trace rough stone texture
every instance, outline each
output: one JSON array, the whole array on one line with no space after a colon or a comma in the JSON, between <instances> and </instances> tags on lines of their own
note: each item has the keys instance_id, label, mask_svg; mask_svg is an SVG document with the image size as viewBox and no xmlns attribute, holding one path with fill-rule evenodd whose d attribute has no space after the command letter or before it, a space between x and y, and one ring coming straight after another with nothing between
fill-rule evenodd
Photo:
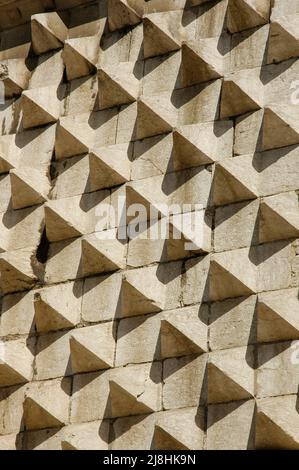
<instances>
[{"instance_id":1,"label":"rough stone texture","mask_svg":"<svg viewBox=\"0 0 299 470\"><path fill-rule=\"evenodd\" d=\"M299 449L298 387L299 383L299 213L298 209L299 179L299 0L0 0L0 85L6 100L0 107L0 449L71 450L202 449ZM135 210L114 217L121 197L126 206L141 204L148 210L140 218L141 233L134 234ZM177 204L169 219L170 237L149 238L150 233L163 234L165 211L160 205ZM202 217L202 236L199 241L192 232L191 214ZM180 221L181 204L199 204L184 210ZM124 240L119 236L128 227Z\"/></svg>"}]
</instances>

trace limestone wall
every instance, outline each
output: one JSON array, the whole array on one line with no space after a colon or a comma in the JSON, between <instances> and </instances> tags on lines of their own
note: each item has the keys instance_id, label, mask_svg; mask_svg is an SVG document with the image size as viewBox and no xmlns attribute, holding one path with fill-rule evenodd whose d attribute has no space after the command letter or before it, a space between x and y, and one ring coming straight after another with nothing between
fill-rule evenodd
<instances>
[{"instance_id":1,"label":"limestone wall","mask_svg":"<svg viewBox=\"0 0 299 470\"><path fill-rule=\"evenodd\" d=\"M299 0L32 0L10 1L0 1L0 205L0 449L299 449L298 385L299 381L299 241L298 183L299 172ZM134 204L144 207L137 227L134 221ZM170 217L166 208L177 204ZM193 216L201 222L194 230ZM169 233L163 235L165 219Z\"/></svg>"}]
</instances>

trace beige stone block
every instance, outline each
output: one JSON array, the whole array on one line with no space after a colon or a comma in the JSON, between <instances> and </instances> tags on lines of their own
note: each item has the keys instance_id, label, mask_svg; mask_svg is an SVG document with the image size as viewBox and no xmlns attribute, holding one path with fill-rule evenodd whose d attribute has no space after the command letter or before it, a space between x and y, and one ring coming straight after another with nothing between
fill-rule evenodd
<instances>
[{"instance_id":1,"label":"beige stone block","mask_svg":"<svg viewBox=\"0 0 299 470\"><path fill-rule=\"evenodd\" d=\"M291 261L295 259L295 254L292 245L289 241L276 241L278 242L267 243L256 248L256 254L258 262L258 291L262 291L284 289L293 285L297 285L295 275L293 280Z\"/></svg>"},{"instance_id":2,"label":"beige stone block","mask_svg":"<svg viewBox=\"0 0 299 470\"><path fill-rule=\"evenodd\" d=\"M98 325L81 328L78 328L70 333L69 337L72 371L73 373L86 372L109 368L114 366L115 341L116 335L115 326L112 321Z\"/></svg>"},{"instance_id":3,"label":"beige stone block","mask_svg":"<svg viewBox=\"0 0 299 470\"><path fill-rule=\"evenodd\" d=\"M156 414L148 414L146 415L132 416L119 418L114 421L113 426L114 438L111 444L111 450L141 450L152 449L153 436L156 418Z\"/></svg>"},{"instance_id":4,"label":"beige stone block","mask_svg":"<svg viewBox=\"0 0 299 470\"><path fill-rule=\"evenodd\" d=\"M259 345L258 348L258 364L259 366L257 372L257 397L267 397L297 393L298 385L298 373L299 367L296 355L296 347L292 347L292 341L271 344Z\"/></svg>"},{"instance_id":5,"label":"beige stone block","mask_svg":"<svg viewBox=\"0 0 299 470\"><path fill-rule=\"evenodd\" d=\"M10 179L12 202L12 207L14 210L23 208L41 204L47 200L50 190L50 182L48 176L47 176L39 171L28 167L10 171Z\"/></svg>"},{"instance_id":6,"label":"beige stone block","mask_svg":"<svg viewBox=\"0 0 299 470\"><path fill-rule=\"evenodd\" d=\"M143 222L136 227L134 221L128 225L128 232L129 238L127 262L128 266L132 266L136 267L151 264L157 262L164 262L176 260L189 257L197 253L209 252L211 249L211 228L212 222L210 216L206 215L204 211L192 211L194 212L178 213L169 217L165 217L158 221L153 220ZM140 228L144 230L139 234Z\"/></svg>"},{"instance_id":7,"label":"beige stone block","mask_svg":"<svg viewBox=\"0 0 299 470\"><path fill-rule=\"evenodd\" d=\"M55 428L44 429L33 431L28 431L24 433L23 442L23 449L31 451L57 451L61 450L61 427Z\"/></svg>"},{"instance_id":8,"label":"beige stone block","mask_svg":"<svg viewBox=\"0 0 299 470\"><path fill-rule=\"evenodd\" d=\"M258 295L257 314L257 338L259 342L263 342L280 341L292 339L299 339L299 334L298 315L299 311L298 298L298 288L267 292L263 292Z\"/></svg>"},{"instance_id":9,"label":"beige stone block","mask_svg":"<svg viewBox=\"0 0 299 470\"><path fill-rule=\"evenodd\" d=\"M184 305L189 305L195 303L200 303L208 300L208 275L210 260L208 255L204 257L197 257L193 259L186 261L184 265L184 271L182 275L182 296Z\"/></svg>"},{"instance_id":10,"label":"beige stone block","mask_svg":"<svg viewBox=\"0 0 299 470\"><path fill-rule=\"evenodd\" d=\"M104 109L129 103L136 101L140 94L140 82L143 72L143 62L122 62L118 64L108 64L100 65L97 72L98 82L98 94L96 106L100 109Z\"/></svg>"},{"instance_id":11,"label":"beige stone block","mask_svg":"<svg viewBox=\"0 0 299 470\"><path fill-rule=\"evenodd\" d=\"M38 171L44 175L48 175L49 167L51 162L55 141L55 134L56 124L36 129L30 129L20 132L14 136L14 143L11 150L15 151L17 148L20 153L20 158L18 166L17 164L17 169L26 169L30 168Z\"/></svg>"},{"instance_id":12,"label":"beige stone block","mask_svg":"<svg viewBox=\"0 0 299 470\"><path fill-rule=\"evenodd\" d=\"M60 48L67 36L68 31L66 26L61 19L59 15L55 12L49 12L47 13L42 13L35 15L31 16L31 27L32 43L33 49L36 54L41 54L54 49Z\"/></svg>"},{"instance_id":13,"label":"beige stone block","mask_svg":"<svg viewBox=\"0 0 299 470\"><path fill-rule=\"evenodd\" d=\"M20 435L16 434L9 434L4 436L0 436L0 450L5 451L14 450L18 450L22 448L21 443L21 439Z\"/></svg>"},{"instance_id":14,"label":"beige stone block","mask_svg":"<svg viewBox=\"0 0 299 470\"><path fill-rule=\"evenodd\" d=\"M112 369L109 375L109 385L110 395L109 393L110 416L114 417L148 413L161 410L162 404L161 402L162 398L162 366L159 362L152 364L145 364L123 368Z\"/></svg>"},{"instance_id":15,"label":"beige stone block","mask_svg":"<svg viewBox=\"0 0 299 470\"><path fill-rule=\"evenodd\" d=\"M271 21L270 26L269 43L267 59L269 63L274 62L280 62L289 58L298 56L299 48L298 26L299 12L296 14L292 14L288 11L286 16L281 16Z\"/></svg>"},{"instance_id":16,"label":"beige stone block","mask_svg":"<svg viewBox=\"0 0 299 470\"><path fill-rule=\"evenodd\" d=\"M269 25L267 25L233 34L232 37L230 59L230 68L231 72L254 67L261 67L265 65L265 56L269 31Z\"/></svg>"},{"instance_id":17,"label":"beige stone block","mask_svg":"<svg viewBox=\"0 0 299 470\"><path fill-rule=\"evenodd\" d=\"M146 58L169 53L180 48L182 40L187 39L181 22L182 16L182 11L170 11L168 12L151 13L143 17L144 39L144 57Z\"/></svg>"},{"instance_id":18,"label":"beige stone block","mask_svg":"<svg viewBox=\"0 0 299 470\"><path fill-rule=\"evenodd\" d=\"M227 402L251 398L254 394L255 390L254 369L254 346L243 347L227 349L219 351L214 351L209 355L207 379L208 385L208 403L214 403Z\"/></svg>"},{"instance_id":19,"label":"beige stone block","mask_svg":"<svg viewBox=\"0 0 299 470\"><path fill-rule=\"evenodd\" d=\"M113 417L135 415L161 410L161 363L143 364L131 366L124 368L117 368L110 371L100 372L74 376L74 387L71 402L71 422L93 421L105 417Z\"/></svg>"},{"instance_id":20,"label":"beige stone block","mask_svg":"<svg viewBox=\"0 0 299 470\"><path fill-rule=\"evenodd\" d=\"M211 307L211 312L209 328L209 345L212 350L232 348L254 343L256 339L257 329L255 316L256 302L257 301L256 296L254 296L235 298L213 303Z\"/></svg>"},{"instance_id":21,"label":"beige stone block","mask_svg":"<svg viewBox=\"0 0 299 470\"><path fill-rule=\"evenodd\" d=\"M222 81L223 80L220 79L209 82L193 86L187 88L187 92L185 89L173 91L173 101L179 109L178 124L179 126L213 121L218 119L219 111L219 104Z\"/></svg>"},{"instance_id":22,"label":"beige stone block","mask_svg":"<svg viewBox=\"0 0 299 470\"><path fill-rule=\"evenodd\" d=\"M66 76L69 81L85 76L87 76L95 72L99 49L99 34L89 35L85 37L73 37L66 39L62 55L66 69Z\"/></svg>"},{"instance_id":23,"label":"beige stone block","mask_svg":"<svg viewBox=\"0 0 299 470\"><path fill-rule=\"evenodd\" d=\"M130 30L119 30L112 33L110 32L102 36L101 45L100 43L99 64L116 64L120 62L125 62L130 60L130 48L134 35L136 41L136 35L134 34L138 26ZM137 49L139 45L138 53L135 59L139 58L141 46L143 39L143 28L141 24L140 26L142 35L139 42L137 38Z\"/></svg>"},{"instance_id":24,"label":"beige stone block","mask_svg":"<svg viewBox=\"0 0 299 470\"><path fill-rule=\"evenodd\" d=\"M43 209L39 207L35 208L21 209L17 211L9 211L0 216L0 244L1 248L11 251L27 247L32 247L37 248L39 244L42 230L43 228ZM30 231L28 230L28 226L30 226Z\"/></svg>"},{"instance_id":25,"label":"beige stone block","mask_svg":"<svg viewBox=\"0 0 299 470\"><path fill-rule=\"evenodd\" d=\"M25 129L36 127L56 122L59 119L61 103L57 95L58 93L56 85L44 87L45 86L24 91L22 95L23 125Z\"/></svg>"},{"instance_id":26,"label":"beige stone block","mask_svg":"<svg viewBox=\"0 0 299 470\"><path fill-rule=\"evenodd\" d=\"M109 421L102 420L104 421L98 421L87 423L69 425L63 428L60 434L61 438L61 446L62 450L108 450L109 434Z\"/></svg>"},{"instance_id":27,"label":"beige stone block","mask_svg":"<svg viewBox=\"0 0 299 470\"><path fill-rule=\"evenodd\" d=\"M174 170L178 169L212 163L223 159L232 156L233 137L232 124L230 120L218 122L194 124L179 127L174 130L173 136L174 154L172 158L173 163L168 171L173 168Z\"/></svg>"},{"instance_id":28,"label":"beige stone block","mask_svg":"<svg viewBox=\"0 0 299 470\"><path fill-rule=\"evenodd\" d=\"M2 387L29 382L32 378L33 372L34 344L34 339L21 339L6 341L1 341L0 348L1 346L0 355L0 383Z\"/></svg>"},{"instance_id":29,"label":"beige stone block","mask_svg":"<svg viewBox=\"0 0 299 470\"><path fill-rule=\"evenodd\" d=\"M69 332L62 331L64 332L59 332L51 333L39 336L37 342L35 364L35 380L42 380L65 376L71 374L70 359L69 336Z\"/></svg>"},{"instance_id":30,"label":"beige stone block","mask_svg":"<svg viewBox=\"0 0 299 470\"><path fill-rule=\"evenodd\" d=\"M29 385L26 391L25 400L23 404L24 410L24 425L30 430L60 427L68 422L69 410L69 398L71 391L71 383L69 379L57 379L55 380L38 382L34 382ZM55 396L55 400L53 400L53 396Z\"/></svg>"},{"instance_id":31,"label":"beige stone block","mask_svg":"<svg viewBox=\"0 0 299 470\"><path fill-rule=\"evenodd\" d=\"M233 32L240 31L252 28L256 26L262 25L268 22L271 9L271 4L269 0L244 0L242 1L234 0L229 2L228 9L228 16L227 20L229 32Z\"/></svg>"},{"instance_id":32,"label":"beige stone block","mask_svg":"<svg viewBox=\"0 0 299 470\"><path fill-rule=\"evenodd\" d=\"M75 282L67 283L41 289L34 292L34 302L33 304L35 316L36 328L38 332L45 332L75 327L80 322L81 308L81 304L83 292L83 284L79 281Z\"/></svg>"},{"instance_id":33,"label":"beige stone block","mask_svg":"<svg viewBox=\"0 0 299 470\"><path fill-rule=\"evenodd\" d=\"M195 353L201 353L207 350L207 308L195 306L172 311L162 312L158 314L125 319L120 321L117 332L116 366L125 365L131 363L147 362L157 359L182 356Z\"/></svg>"},{"instance_id":34,"label":"beige stone block","mask_svg":"<svg viewBox=\"0 0 299 470\"><path fill-rule=\"evenodd\" d=\"M254 294L259 286L258 282L257 255L248 248L241 248L241 249L225 252L213 254L211 258L209 276L209 298L212 300L219 300L231 297L238 297L244 295Z\"/></svg>"},{"instance_id":35,"label":"beige stone block","mask_svg":"<svg viewBox=\"0 0 299 470\"><path fill-rule=\"evenodd\" d=\"M217 208L215 218L214 243L215 251L224 251L253 245L258 243L258 234L256 228L256 224L259 212L259 203L258 199L250 202L248 201L229 205Z\"/></svg>"},{"instance_id":36,"label":"beige stone block","mask_svg":"<svg viewBox=\"0 0 299 470\"><path fill-rule=\"evenodd\" d=\"M209 405L208 410L207 450L253 450L255 445L252 433L252 428L254 425L254 412L255 404L254 400L250 400L246 401L241 401L223 404Z\"/></svg>"},{"instance_id":37,"label":"beige stone block","mask_svg":"<svg viewBox=\"0 0 299 470\"><path fill-rule=\"evenodd\" d=\"M58 87L62 80L64 71L64 66L61 53L61 49L57 51L51 51L47 53L43 54L36 58L37 62L35 67L32 72L29 84L29 89L39 88L45 86L45 82L44 77L47 76L47 86L52 85Z\"/></svg>"},{"instance_id":38,"label":"beige stone block","mask_svg":"<svg viewBox=\"0 0 299 470\"><path fill-rule=\"evenodd\" d=\"M275 240L292 238L294 237L298 237L299 233L299 220L298 201L298 197L295 192L291 192L268 197L261 200L261 217L259 229L259 238L261 243Z\"/></svg>"},{"instance_id":39,"label":"beige stone block","mask_svg":"<svg viewBox=\"0 0 299 470\"><path fill-rule=\"evenodd\" d=\"M264 114L264 110L258 110L256 111L250 112L236 118L234 150L234 155L242 155L253 154L257 151L261 151L262 146L261 137L261 129L263 121ZM259 157L257 154L257 160Z\"/></svg>"},{"instance_id":40,"label":"beige stone block","mask_svg":"<svg viewBox=\"0 0 299 470\"><path fill-rule=\"evenodd\" d=\"M89 155L89 161L90 173L89 175L91 188L99 189L117 186L130 180L131 172L132 146L127 144L119 144L115 145L93 149Z\"/></svg>"},{"instance_id":41,"label":"beige stone block","mask_svg":"<svg viewBox=\"0 0 299 470\"><path fill-rule=\"evenodd\" d=\"M65 115L72 115L90 113L93 111L95 104L96 100L97 88L97 82L95 76L88 76L86 77L81 77L77 79L73 80L69 83L70 90L70 94L65 98Z\"/></svg>"},{"instance_id":42,"label":"beige stone block","mask_svg":"<svg viewBox=\"0 0 299 470\"><path fill-rule=\"evenodd\" d=\"M119 239L117 230L114 229L101 231L84 236L81 240L81 260L80 271L82 276L87 276L91 274L106 272L110 272L125 268L126 264L126 241Z\"/></svg>"},{"instance_id":43,"label":"beige stone block","mask_svg":"<svg viewBox=\"0 0 299 470\"><path fill-rule=\"evenodd\" d=\"M216 38L211 38L197 39L194 41L185 42L182 46L182 59L180 73L178 76L182 83L178 80L177 87L183 86L183 87L193 85L197 83L207 82L211 80L221 78L225 73L228 68L229 53L231 40L230 36L226 34Z\"/></svg>"},{"instance_id":44,"label":"beige stone block","mask_svg":"<svg viewBox=\"0 0 299 470\"><path fill-rule=\"evenodd\" d=\"M204 354L198 357L190 356L179 358L168 359L164 361L163 372L163 408L167 410L175 408L182 408L192 406L197 406L205 401L206 395L205 371L206 369L207 355Z\"/></svg>"},{"instance_id":45,"label":"beige stone block","mask_svg":"<svg viewBox=\"0 0 299 470\"><path fill-rule=\"evenodd\" d=\"M2 130L2 134L15 133L20 129L21 117L21 104L22 100L20 99L6 101L6 104L1 106L0 111L0 121Z\"/></svg>"},{"instance_id":46,"label":"beige stone block","mask_svg":"<svg viewBox=\"0 0 299 470\"><path fill-rule=\"evenodd\" d=\"M2 274L0 282L0 287L3 293L11 293L28 289L32 287L40 274L41 269L38 261L33 258L34 250L27 248L23 248L19 250L2 253L0 255L0 269Z\"/></svg>"},{"instance_id":47,"label":"beige stone block","mask_svg":"<svg viewBox=\"0 0 299 470\"><path fill-rule=\"evenodd\" d=\"M109 395L109 371L100 371L91 373L74 375L73 380L73 386L71 400L71 415L70 419L71 423L80 423L98 420L109 415L107 404L107 402Z\"/></svg>"},{"instance_id":48,"label":"beige stone block","mask_svg":"<svg viewBox=\"0 0 299 470\"><path fill-rule=\"evenodd\" d=\"M55 153L56 159L65 158L82 154L88 153L89 149L98 146L113 145L115 140L117 121L117 113L114 109L89 113L79 114L61 117L57 126L57 130L55 146Z\"/></svg>"},{"instance_id":49,"label":"beige stone block","mask_svg":"<svg viewBox=\"0 0 299 470\"><path fill-rule=\"evenodd\" d=\"M82 320L88 322L97 322L110 320L121 315L119 302L122 280L122 273L113 273L108 275L88 278L84 282L84 292L82 306Z\"/></svg>"},{"instance_id":50,"label":"beige stone block","mask_svg":"<svg viewBox=\"0 0 299 470\"><path fill-rule=\"evenodd\" d=\"M30 77L30 71L26 65L25 59L19 58L2 60L0 64L1 75L1 79L4 85L5 98L12 98L21 94L23 90L27 88Z\"/></svg>"},{"instance_id":51,"label":"beige stone block","mask_svg":"<svg viewBox=\"0 0 299 470\"><path fill-rule=\"evenodd\" d=\"M138 141L134 142L134 153L133 157L131 177L133 181L154 176L161 175L167 172L169 167L172 168L172 160L173 140L171 134L167 134L151 137Z\"/></svg>"},{"instance_id":52,"label":"beige stone block","mask_svg":"<svg viewBox=\"0 0 299 470\"><path fill-rule=\"evenodd\" d=\"M265 101L264 94L264 86L261 80L259 68L251 68L249 69L243 69L227 75L224 80L223 84L223 88L221 96L221 106L220 117L224 118L237 116L252 111L260 110L263 106Z\"/></svg>"},{"instance_id":53,"label":"beige stone block","mask_svg":"<svg viewBox=\"0 0 299 470\"><path fill-rule=\"evenodd\" d=\"M285 396L269 398L265 398L257 401L256 437L256 449L262 449L289 450L295 450L299 447L298 424L298 413L296 412L297 404L297 395L288 395L290 396Z\"/></svg>"},{"instance_id":54,"label":"beige stone block","mask_svg":"<svg viewBox=\"0 0 299 470\"><path fill-rule=\"evenodd\" d=\"M4 296L2 300L0 323L0 336L3 337L13 335L27 335L33 332L34 326L34 315L35 315L33 303L33 294L30 290L29 292L13 294Z\"/></svg>"},{"instance_id":55,"label":"beige stone block","mask_svg":"<svg viewBox=\"0 0 299 470\"><path fill-rule=\"evenodd\" d=\"M97 230L98 219L101 220L101 214L106 215L106 219L100 225L100 229L103 230L110 228L110 214L106 214L107 206L110 202L110 195L107 190L103 190L88 194L55 200L48 201L45 206L45 218L47 237L49 241L57 241L77 237L86 234L92 233Z\"/></svg>"},{"instance_id":56,"label":"beige stone block","mask_svg":"<svg viewBox=\"0 0 299 470\"><path fill-rule=\"evenodd\" d=\"M58 161L53 165L55 173L54 186L51 193L51 197L57 199L65 198L82 194L91 190L89 182L89 158L87 154L86 155L71 157L66 160Z\"/></svg>"},{"instance_id":57,"label":"beige stone block","mask_svg":"<svg viewBox=\"0 0 299 470\"><path fill-rule=\"evenodd\" d=\"M260 182L260 176L257 170L253 164L255 161L251 155L238 156L240 157L229 158L217 163L216 163L213 174L213 183L211 195L212 204L218 206L233 203L240 201L255 199L259 196Z\"/></svg>"},{"instance_id":58,"label":"beige stone block","mask_svg":"<svg viewBox=\"0 0 299 470\"><path fill-rule=\"evenodd\" d=\"M23 404L25 393L25 386L14 386L16 387L3 388L0 392L0 412L1 420L0 431L0 435L6 435L19 432L23 430Z\"/></svg>"},{"instance_id":59,"label":"beige stone block","mask_svg":"<svg viewBox=\"0 0 299 470\"><path fill-rule=\"evenodd\" d=\"M178 112L173 99L172 101L169 91L153 95L141 95L137 102L137 120L136 125L134 128L134 140L171 132L173 128L177 125Z\"/></svg>"},{"instance_id":60,"label":"beige stone block","mask_svg":"<svg viewBox=\"0 0 299 470\"><path fill-rule=\"evenodd\" d=\"M293 146L294 147L288 147L281 149L268 151L263 153L262 156L260 168L260 179L259 183L260 191L260 195L263 196L275 194L282 192L296 190L298 186L298 148Z\"/></svg>"},{"instance_id":61,"label":"beige stone block","mask_svg":"<svg viewBox=\"0 0 299 470\"><path fill-rule=\"evenodd\" d=\"M137 118L137 102L132 103L128 105L128 104L121 106L118 115L116 135L116 144L126 143L130 141L134 141L137 139L136 130L136 126L135 126ZM163 132L168 132L167 130Z\"/></svg>"},{"instance_id":62,"label":"beige stone block","mask_svg":"<svg viewBox=\"0 0 299 470\"><path fill-rule=\"evenodd\" d=\"M112 450L132 449L137 450L151 449L158 450L186 450L190 449L199 450L203 448L203 412L201 408L188 408L180 410L160 412L150 415L145 415L138 417L120 418L115 421L114 426L115 438L112 443ZM186 423L187 426L183 431L182 422Z\"/></svg>"},{"instance_id":63,"label":"beige stone block","mask_svg":"<svg viewBox=\"0 0 299 470\"><path fill-rule=\"evenodd\" d=\"M45 273L45 280L47 284L50 284L75 279L77 276L79 264L80 263L81 247L80 239L77 239L53 243L50 246L46 268Z\"/></svg>"},{"instance_id":64,"label":"beige stone block","mask_svg":"<svg viewBox=\"0 0 299 470\"><path fill-rule=\"evenodd\" d=\"M166 56L158 56L146 59L145 62L144 76L142 84L143 95L158 94L162 92L172 91L175 88L177 88L177 84L181 60L181 51L174 51ZM169 76L169 80L165 80L165 75Z\"/></svg>"},{"instance_id":65,"label":"beige stone block","mask_svg":"<svg viewBox=\"0 0 299 470\"><path fill-rule=\"evenodd\" d=\"M9 174L4 174L6 175L0 175L0 191L1 189L0 195L1 193L0 200L0 213L4 212L8 209L10 202L11 195L10 180Z\"/></svg>"},{"instance_id":66,"label":"beige stone block","mask_svg":"<svg viewBox=\"0 0 299 470\"><path fill-rule=\"evenodd\" d=\"M109 230L86 236L82 239L78 239L53 243L50 248L49 257L46 269L46 279L48 283L65 281L98 273L114 271L125 267L125 256L126 246L117 239L115 230Z\"/></svg>"},{"instance_id":67,"label":"beige stone block","mask_svg":"<svg viewBox=\"0 0 299 470\"><path fill-rule=\"evenodd\" d=\"M134 26L141 21L144 9L143 2L139 2L135 0L131 1L123 0L108 0L108 22L110 31L114 31L126 27L130 26Z\"/></svg>"}]
</instances>

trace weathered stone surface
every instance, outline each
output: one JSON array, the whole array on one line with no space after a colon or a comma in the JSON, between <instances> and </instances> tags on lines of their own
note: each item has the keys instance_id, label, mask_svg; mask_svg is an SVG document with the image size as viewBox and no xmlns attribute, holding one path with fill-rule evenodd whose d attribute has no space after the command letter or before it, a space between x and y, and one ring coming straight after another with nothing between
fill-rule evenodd
<instances>
[{"instance_id":1,"label":"weathered stone surface","mask_svg":"<svg viewBox=\"0 0 299 470\"><path fill-rule=\"evenodd\" d=\"M299 60L299 0L275 0L54 0L0 0L0 449L41 450L201 450L298 449L299 277L299 208L298 203L299 159Z\"/></svg>"}]
</instances>

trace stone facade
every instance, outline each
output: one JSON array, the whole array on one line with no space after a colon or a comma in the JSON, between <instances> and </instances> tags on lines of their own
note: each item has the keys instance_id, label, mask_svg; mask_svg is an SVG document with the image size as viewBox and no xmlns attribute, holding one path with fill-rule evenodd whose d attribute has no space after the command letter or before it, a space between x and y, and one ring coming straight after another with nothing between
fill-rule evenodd
<instances>
[{"instance_id":1,"label":"stone facade","mask_svg":"<svg viewBox=\"0 0 299 470\"><path fill-rule=\"evenodd\" d=\"M0 0L0 83L6 98L0 109L0 309L0 449L230 449L299 448L298 386L299 382L299 213L298 209L299 165L299 0ZM190 214L200 216L200 242L188 224ZM146 209L135 233L133 204L140 204ZM151 229L162 230L166 217L170 236L150 237ZM161 209L175 204L184 209L169 215ZM113 217L121 199L126 209L120 218Z\"/></svg>"}]
</instances>

